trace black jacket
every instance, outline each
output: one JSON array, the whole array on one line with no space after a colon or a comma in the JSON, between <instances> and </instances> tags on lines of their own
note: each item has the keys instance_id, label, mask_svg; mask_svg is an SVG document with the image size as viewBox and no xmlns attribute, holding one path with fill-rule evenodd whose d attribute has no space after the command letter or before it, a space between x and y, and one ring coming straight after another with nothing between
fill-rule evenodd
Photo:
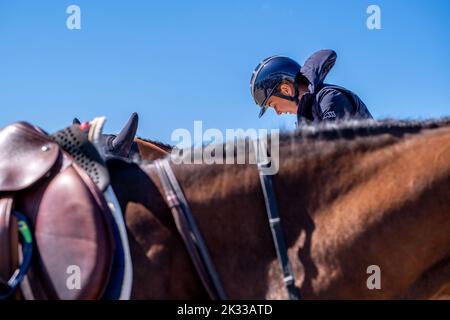
<instances>
[{"instance_id":1,"label":"black jacket","mask_svg":"<svg viewBox=\"0 0 450 320\"><path fill-rule=\"evenodd\" d=\"M332 121L338 119L350 118L361 119L373 119L368 109L361 99L355 94L349 90L335 85L325 84L323 82L328 73L334 65L337 55L333 50L322 50L313 54L305 63L301 70L302 75L306 77L310 83L308 92L304 94L299 103L297 113L298 123L326 121Z\"/></svg>"}]
</instances>

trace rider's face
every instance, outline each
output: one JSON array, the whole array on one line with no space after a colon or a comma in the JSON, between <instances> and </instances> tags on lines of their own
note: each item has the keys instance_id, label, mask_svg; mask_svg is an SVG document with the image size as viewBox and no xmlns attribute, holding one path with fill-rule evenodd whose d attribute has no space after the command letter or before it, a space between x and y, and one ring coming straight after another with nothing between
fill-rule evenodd
<instances>
[{"instance_id":1,"label":"rider's face","mask_svg":"<svg viewBox=\"0 0 450 320\"><path fill-rule=\"evenodd\" d=\"M274 108L278 115L287 114L297 114L297 105L294 101L290 101L276 96L271 96L267 102L267 106ZM293 85L288 83L284 83L280 85L279 92L284 95L294 97L295 91Z\"/></svg>"},{"instance_id":2,"label":"rider's face","mask_svg":"<svg viewBox=\"0 0 450 320\"><path fill-rule=\"evenodd\" d=\"M269 98L267 105L270 107L274 108L276 112L278 115L287 114L296 114L297 112L297 105L294 101L290 101L279 97L273 96Z\"/></svg>"}]
</instances>

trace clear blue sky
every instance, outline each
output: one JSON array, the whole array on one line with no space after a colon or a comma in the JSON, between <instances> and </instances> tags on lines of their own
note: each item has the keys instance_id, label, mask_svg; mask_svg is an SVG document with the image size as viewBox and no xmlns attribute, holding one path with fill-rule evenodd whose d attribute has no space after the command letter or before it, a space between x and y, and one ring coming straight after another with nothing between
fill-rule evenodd
<instances>
[{"instance_id":1,"label":"clear blue sky","mask_svg":"<svg viewBox=\"0 0 450 320\"><path fill-rule=\"evenodd\" d=\"M257 117L258 110L249 94L249 80L252 70L261 59L273 54L288 55L302 63L315 49L332 48L338 52L338 60L327 81L345 86L354 91L364 100L376 118L426 118L450 115L450 0L381 0L367 1L363 0L223 1L91 1L84 0L62 1L0 1L0 126L19 120L29 121L51 132L66 126L75 115L86 121L100 114L108 117L107 132L118 131L131 112L137 111L141 118L138 135L170 142L171 131L179 127L192 130L194 120L203 120L205 128L255 128L292 127L294 117L277 117L272 110L261 121ZM382 30L369 31L366 27L366 9L369 4L378 4L382 11ZM79 5L82 13L82 30L66 29L67 7L71 4Z\"/></svg>"}]
</instances>

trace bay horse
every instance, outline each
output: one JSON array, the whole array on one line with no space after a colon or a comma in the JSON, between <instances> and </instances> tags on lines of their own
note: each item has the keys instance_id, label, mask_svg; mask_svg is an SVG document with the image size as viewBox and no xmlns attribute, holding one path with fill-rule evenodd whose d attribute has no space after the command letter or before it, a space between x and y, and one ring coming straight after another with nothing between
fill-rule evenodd
<instances>
[{"instance_id":1,"label":"bay horse","mask_svg":"<svg viewBox=\"0 0 450 320\"><path fill-rule=\"evenodd\" d=\"M450 298L450 118L437 121L413 122L346 123L306 128L280 136L280 167L273 179L276 196L296 285L304 299L425 299ZM212 257L228 297L234 299L283 299L287 298L268 225L256 165L195 164L171 165L184 191ZM201 299L207 297L176 229L169 209L160 192L161 187L152 162L145 161L137 162L110 161L109 166L113 186L125 215L134 265L134 283L132 299ZM368 289L368 266L378 266L381 273L381 289Z\"/></svg>"}]
</instances>

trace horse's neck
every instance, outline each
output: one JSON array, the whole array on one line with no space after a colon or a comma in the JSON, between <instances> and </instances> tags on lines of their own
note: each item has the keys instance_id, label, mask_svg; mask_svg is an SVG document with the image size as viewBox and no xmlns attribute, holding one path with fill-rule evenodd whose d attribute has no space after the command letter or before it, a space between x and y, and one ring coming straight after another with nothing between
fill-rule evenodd
<instances>
[{"instance_id":1,"label":"horse's neck","mask_svg":"<svg viewBox=\"0 0 450 320\"><path fill-rule=\"evenodd\" d=\"M323 143L320 147L331 152L311 159L305 163L303 158L280 169L281 185L297 187L287 195L286 199L293 199L296 193L301 196L298 202L291 201L290 206L294 206L310 215L313 229L310 243L305 245L308 239L308 229L304 241L300 237L295 245L299 248L300 259L306 270L306 279L302 287L305 295L328 297L345 296L351 294L358 298L385 298L409 294L417 280L434 265L450 254L450 220L448 214L450 207L448 191L450 186L450 129L423 132L406 138L378 137L377 143L359 142L355 141L339 147L339 142L328 146ZM368 290L366 283L368 276L365 271L372 264L381 268L385 290ZM291 216L296 214L290 209Z\"/></svg>"},{"instance_id":2,"label":"horse's neck","mask_svg":"<svg viewBox=\"0 0 450 320\"><path fill-rule=\"evenodd\" d=\"M173 166L179 179L206 243L209 249L227 295L233 298L265 297L267 291L265 280L267 276L266 270L271 263L276 262L276 257L269 228L259 182L258 172L256 166L210 165L192 165L191 168Z\"/></svg>"},{"instance_id":3,"label":"horse's neck","mask_svg":"<svg viewBox=\"0 0 450 320\"><path fill-rule=\"evenodd\" d=\"M378 141L322 142L311 146L310 156L300 156L298 150L282 160L279 173L274 179L277 198L290 256L298 285L305 297L390 297L402 294L427 270L450 252L450 226L448 197L450 164L450 132L443 130L402 139L387 136L374 138ZM226 291L233 297L286 297L268 225L256 167L249 166L205 166L201 169L182 173L180 179L224 284ZM367 270L370 265L380 266L385 283L390 283L388 290L367 290Z\"/></svg>"}]
</instances>

